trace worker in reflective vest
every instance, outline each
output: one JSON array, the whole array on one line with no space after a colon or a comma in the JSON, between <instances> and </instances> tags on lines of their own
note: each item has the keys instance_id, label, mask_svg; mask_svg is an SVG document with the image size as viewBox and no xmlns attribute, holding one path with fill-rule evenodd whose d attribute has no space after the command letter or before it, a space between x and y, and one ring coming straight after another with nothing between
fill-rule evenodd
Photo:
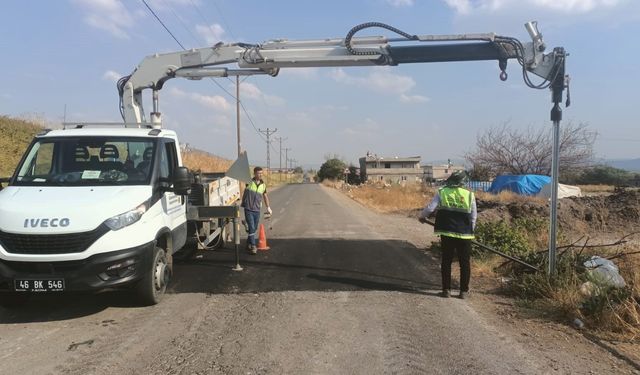
<instances>
[{"instance_id":1,"label":"worker in reflective vest","mask_svg":"<svg viewBox=\"0 0 640 375\"><path fill-rule=\"evenodd\" d=\"M442 287L441 297L450 298L451 280L451 265L455 254L458 258L460 267L460 292L459 297L463 299L468 297L470 277L470 264L471 242L474 238L474 232L477 215L476 203L474 193L463 187L469 179L465 171L453 173L446 181L444 187L440 189L431 202L424 208L419 217L419 221L425 223L427 217L436 211L435 234L441 236L442 259L441 263Z\"/></svg>"},{"instance_id":2,"label":"worker in reflective vest","mask_svg":"<svg viewBox=\"0 0 640 375\"><path fill-rule=\"evenodd\" d=\"M245 188L242 199L242 207L244 208L245 220L247 227L248 236L247 243L247 250L252 254L257 254L256 239L256 233L258 228L260 217L260 208L261 210L263 199L266 206L266 213L270 215L272 214L267 193L267 189L266 185L262 179L263 169L260 167L254 167L254 176Z\"/></svg>"}]
</instances>

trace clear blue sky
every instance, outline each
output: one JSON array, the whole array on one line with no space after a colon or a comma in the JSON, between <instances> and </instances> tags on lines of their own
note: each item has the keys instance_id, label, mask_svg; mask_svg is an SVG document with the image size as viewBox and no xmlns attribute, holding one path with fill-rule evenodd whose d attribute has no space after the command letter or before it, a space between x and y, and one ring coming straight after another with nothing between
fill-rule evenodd
<instances>
[{"instance_id":1,"label":"clear blue sky","mask_svg":"<svg viewBox=\"0 0 640 375\"><path fill-rule=\"evenodd\" d=\"M276 38L298 39L343 37L352 26L367 21L385 22L413 34L435 34L493 32L529 41L523 23L536 19L548 47L563 46L570 52L568 71L571 75L572 106L564 111L565 121L585 122L600 135L595 147L599 158L640 158L640 139L637 89L640 85L640 1L630 0L405 0L298 1L188 0L147 0L179 40L188 47L202 47L220 41L260 42ZM337 154L354 163L368 151L387 156L422 156L423 161L457 159L474 146L478 131L509 121L514 127L549 127L550 93L524 87L516 62L509 63L510 79L504 83L499 80L496 62L468 63L424 64L386 68L312 69L283 71L277 78L253 76L245 81L242 98L257 128L278 128L277 136L288 137L284 147L292 147L291 156L305 165L319 165L327 154ZM0 114L41 118L53 122L61 121L66 104L69 121L120 121L115 79L131 72L145 55L180 49L138 0L83 0L32 1L4 0L0 20L1 73ZM235 112L233 99L209 81L188 81L176 79L168 82L161 92L161 105L166 127L179 130L184 143L233 159L235 152ZM266 144L243 116L242 142L254 164L265 163ZM278 167L278 154L272 151L272 167ZM233 91L232 83L225 79L218 82ZM368 35L385 34L376 30Z\"/></svg>"}]
</instances>

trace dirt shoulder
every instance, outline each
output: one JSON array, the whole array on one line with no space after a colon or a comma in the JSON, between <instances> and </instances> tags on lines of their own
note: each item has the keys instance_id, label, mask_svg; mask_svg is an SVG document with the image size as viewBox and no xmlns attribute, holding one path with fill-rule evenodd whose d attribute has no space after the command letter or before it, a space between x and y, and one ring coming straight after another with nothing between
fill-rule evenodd
<instances>
[{"instance_id":1,"label":"dirt shoulder","mask_svg":"<svg viewBox=\"0 0 640 375\"><path fill-rule=\"evenodd\" d=\"M609 373L640 374L640 346L636 344L601 340L584 330L578 330L572 327L570 322L561 322L524 307L517 300L501 294L499 276L479 276L475 273L472 277L473 296L469 301L469 305L496 330L509 337L525 347L536 357L541 358L548 362L550 370L559 373ZM435 251L430 250L431 243L438 240L431 227L417 222L418 210L406 210L401 213L383 213L369 208L383 218L385 230L394 230L397 236L403 238L422 249L438 262L439 254ZM576 202L565 202L567 215L581 216L588 209L596 209L608 197L599 197L589 206L585 205L581 211L576 210ZM498 215L502 217L513 217L512 213L518 214L515 209L496 206L487 215ZM546 208L529 205L524 210L541 211L545 213ZM620 209L621 203L608 208L612 212ZM624 196L629 200L636 200L638 196L634 194ZM454 280L459 275L454 264ZM344 190L333 190L349 197ZM360 202L353 201L363 207L368 208Z\"/></svg>"}]
</instances>

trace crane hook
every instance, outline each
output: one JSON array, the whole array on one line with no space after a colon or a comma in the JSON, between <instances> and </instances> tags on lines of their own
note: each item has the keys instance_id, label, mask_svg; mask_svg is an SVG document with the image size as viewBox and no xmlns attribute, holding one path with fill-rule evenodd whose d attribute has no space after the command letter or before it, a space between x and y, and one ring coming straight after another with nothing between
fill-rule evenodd
<instances>
[{"instance_id":1,"label":"crane hook","mask_svg":"<svg viewBox=\"0 0 640 375\"><path fill-rule=\"evenodd\" d=\"M506 72L507 64L507 60L505 59L500 59L499 62L499 68L501 71L499 77L501 81L506 81L508 77L508 75Z\"/></svg>"}]
</instances>

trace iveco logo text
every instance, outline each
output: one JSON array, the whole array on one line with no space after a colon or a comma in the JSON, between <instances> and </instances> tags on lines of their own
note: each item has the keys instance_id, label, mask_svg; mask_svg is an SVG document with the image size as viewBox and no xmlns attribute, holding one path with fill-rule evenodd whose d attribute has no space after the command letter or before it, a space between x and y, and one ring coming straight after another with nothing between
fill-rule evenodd
<instances>
[{"instance_id":1,"label":"iveco logo text","mask_svg":"<svg viewBox=\"0 0 640 375\"><path fill-rule=\"evenodd\" d=\"M33 219L25 219L24 224L24 228L35 227L65 227L69 226L70 222L69 218L35 218Z\"/></svg>"}]
</instances>

